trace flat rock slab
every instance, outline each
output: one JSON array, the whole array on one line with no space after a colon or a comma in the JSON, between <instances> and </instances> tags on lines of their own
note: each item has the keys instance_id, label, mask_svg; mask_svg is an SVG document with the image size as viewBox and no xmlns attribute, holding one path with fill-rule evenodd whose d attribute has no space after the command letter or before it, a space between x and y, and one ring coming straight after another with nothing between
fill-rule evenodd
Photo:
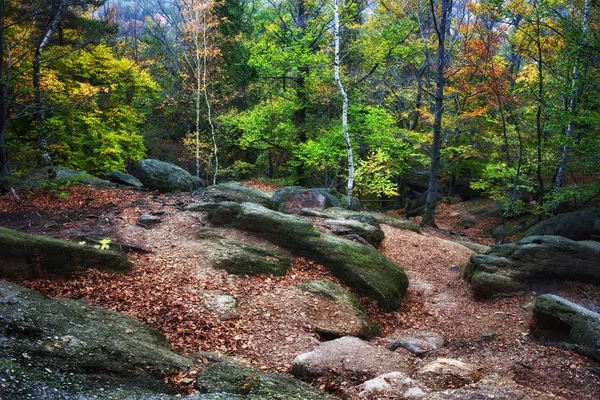
<instances>
[{"instance_id":1,"label":"flat rock slab","mask_svg":"<svg viewBox=\"0 0 600 400\"><path fill-rule=\"evenodd\" d=\"M277 210L281 212L292 214L297 214L300 210L305 208L316 209L324 209L330 207L336 207L340 205L339 200L331 194L329 190L324 188L307 189L300 187L285 187L276 191L271 198Z\"/></svg>"},{"instance_id":2,"label":"flat rock slab","mask_svg":"<svg viewBox=\"0 0 600 400\"><path fill-rule=\"evenodd\" d=\"M382 374L395 371L407 373L411 365L408 356L395 353L383 348L375 346L355 337L345 337L322 343L313 351L297 356L292 365L292 372L295 376L303 378L312 378L316 377L341 374L359 380L371 379Z\"/></svg>"},{"instance_id":3,"label":"flat rock slab","mask_svg":"<svg viewBox=\"0 0 600 400\"><path fill-rule=\"evenodd\" d=\"M31 278L45 272L63 275L68 275L74 272L94 268L105 271L114 272L131 270L131 265L124 254L106 250L102 250L79 244L38 235L31 235L5 228L0 227L0 272L2 276L20 278Z\"/></svg>"},{"instance_id":4,"label":"flat rock slab","mask_svg":"<svg viewBox=\"0 0 600 400\"><path fill-rule=\"evenodd\" d=\"M380 224L388 225L397 228L410 230L420 234L420 228L418 224L409 220L401 219L391 215L381 213L364 211L355 211L337 207L332 207L324 210L303 209L299 211L299 215L318 217L320 218L337 219L341 218L348 219L355 219L360 221L363 216L372 218Z\"/></svg>"},{"instance_id":5,"label":"flat rock slab","mask_svg":"<svg viewBox=\"0 0 600 400\"><path fill-rule=\"evenodd\" d=\"M261 372L250 368L228 363L217 363L207 368L198 375L196 387L202 393L212 393L227 396L222 398L229 399L228 395L240 395L243 399L254 400L278 400L282 399L293 400L324 400L330 398L326 394L307 384L289 377Z\"/></svg>"},{"instance_id":6,"label":"flat rock slab","mask_svg":"<svg viewBox=\"0 0 600 400\"><path fill-rule=\"evenodd\" d=\"M573 348L583 354L600 360L600 314L592 311L570 301L555 295L547 294L537 297L533 311L534 322L532 329L535 335L544 337L545 342L564 345L569 344L575 345Z\"/></svg>"},{"instance_id":7,"label":"flat rock slab","mask_svg":"<svg viewBox=\"0 0 600 400\"><path fill-rule=\"evenodd\" d=\"M248 202L255 203L267 208L273 209L274 205L270 197L260 192L256 191L236 182L229 182L207 187L202 193L202 198L204 202L215 203L226 201L240 203Z\"/></svg>"},{"instance_id":8,"label":"flat rock slab","mask_svg":"<svg viewBox=\"0 0 600 400\"><path fill-rule=\"evenodd\" d=\"M424 382L427 386L435 388L454 388L477 382L483 377L476 367L455 359L443 358L439 358L434 361L430 362L419 370L417 376L420 381Z\"/></svg>"},{"instance_id":9,"label":"flat rock slab","mask_svg":"<svg viewBox=\"0 0 600 400\"><path fill-rule=\"evenodd\" d=\"M388 348L391 352L399 348L403 348L418 356L425 354L431 351L439 349L445 345L445 338L440 334L433 332L420 331L407 335L403 336L395 340Z\"/></svg>"},{"instance_id":10,"label":"flat rock slab","mask_svg":"<svg viewBox=\"0 0 600 400\"><path fill-rule=\"evenodd\" d=\"M241 275L271 274L276 275L285 275L291 265L292 261L288 256L276 250L265 248L234 240L218 239L212 241L209 256L215 268L222 269L231 274Z\"/></svg>"},{"instance_id":11,"label":"flat rock slab","mask_svg":"<svg viewBox=\"0 0 600 400\"><path fill-rule=\"evenodd\" d=\"M370 245L378 246L384 238L384 234L381 228L372 226L372 225L355 220L326 219L323 223L323 225L332 229L332 233L340 236L345 235L350 235L354 234L359 236L366 240Z\"/></svg>"}]
</instances>

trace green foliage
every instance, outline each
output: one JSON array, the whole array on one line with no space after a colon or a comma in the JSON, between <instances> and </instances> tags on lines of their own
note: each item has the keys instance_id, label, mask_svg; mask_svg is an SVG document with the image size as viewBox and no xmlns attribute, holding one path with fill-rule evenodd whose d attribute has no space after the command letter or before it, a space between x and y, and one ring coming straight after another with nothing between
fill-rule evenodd
<instances>
[{"instance_id":1,"label":"green foliage","mask_svg":"<svg viewBox=\"0 0 600 400\"><path fill-rule=\"evenodd\" d=\"M359 161L355 175L355 181L356 189L360 196L367 195L375 195L379 197L390 197L397 196L397 185L392 180L393 176L393 172L389 167L391 160L389 155L381 150L377 150L368 155L367 160Z\"/></svg>"}]
</instances>

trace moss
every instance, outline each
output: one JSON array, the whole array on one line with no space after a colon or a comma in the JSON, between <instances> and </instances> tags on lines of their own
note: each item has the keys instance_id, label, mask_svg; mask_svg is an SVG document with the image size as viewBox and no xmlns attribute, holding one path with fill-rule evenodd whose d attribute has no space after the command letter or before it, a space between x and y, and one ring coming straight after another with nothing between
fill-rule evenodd
<instances>
[{"instance_id":1,"label":"moss","mask_svg":"<svg viewBox=\"0 0 600 400\"><path fill-rule=\"evenodd\" d=\"M225 201L241 203L248 202L255 203L270 209L275 209L274 205L270 197L235 182L228 182L221 184L210 186L203 191L203 200L207 202L221 202Z\"/></svg>"},{"instance_id":2,"label":"moss","mask_svg":"<svg viewBox=\"0 0 600 400\"><path fill-rule=\"evenodd\" d=\"M222 240L218 242L214 242L219 247L214 250L212 257L215 267L226 270L229 274L243 275L266 274L285 275L291 264L292 260L281 252L252 245L243 242L232 240Z\"/></svg>"},{"instance_id":3,"label":"moss","mask_svg":"<svg viewBox=\"0 0 600 400\"><path fill-rule=\"evenodd\" d=\"M503 275L476 270L472 274L470 282L477 296L486 297L491 297L499 295L508 295L518 293L526 288L525 284L509 277Z\"/></svg>"},{"instance_id":4,"label":"moss","mask_svg":"<svg viewBox=\"0 0 600 400\"><path fill-rule=\"evenodd\" d=\"M131 269L131 265L124 254L111 251L101 250L91 247L38 235L30 235L9 229L0 227L0 270L4 276L10 276L22 278L32 278L42 271L63 275L67 275L73 272L93 268L106 271L125 271Z\"/></svg>"},{"instance_id":5,"label":"moss","mask_svg":"<svg viewBox=\"0 0 600 400\"><path fill-rule=\"evenodd\" d=\"M198 376L197 387L202 393L217 393L239 395L243 395L245 399L252 400L314 400L325 399L329 397L307 384L294 379L280 375L263 373L249 368L227 363L217 363L207 368Z\"/></svg>"}]
</instances>

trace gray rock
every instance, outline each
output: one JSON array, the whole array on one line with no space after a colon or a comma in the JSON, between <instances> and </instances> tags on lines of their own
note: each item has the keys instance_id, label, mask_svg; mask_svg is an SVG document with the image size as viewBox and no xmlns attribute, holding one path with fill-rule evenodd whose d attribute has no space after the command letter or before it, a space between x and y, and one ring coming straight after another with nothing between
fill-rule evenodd
<instances>
[{"instance_id":1,"label":"gray rock","mask_svg":"<svg viewBox=\"0 0 600 400\"><path fill-rule=\"evenodd\" d=\"M422 331L420 332L416 332L396 339L388 348L391 352L399 348L403 348L416 355L419 356L423 355L431 351L436 350L444 346L445 342L445 338L439 333Z\"/></svg>"},{"instance_id":2,"label":"gray rock","mask_svg":"<svg viewBox=\"0 0 600 400\"><path fill-rule=\"evenodd\" d=\"M299 215L312 216L322 218L337 219L341 218L357 220L366 223L366 218L372 217L378 224L385 224L397 228L410 230L420 234L419 225L411 221L405 219L401 219L391 215L381 213L364 211L359 212L336 207L332 207L321 211L308 209L303 209L299 211Z\"/></svg>"},{"instance_id":3,"label":"gray rock","mask_svg":"<svg viewBox=\"0 0 600 400\"><path fill-rule=\"evenodd\" d=\"M533 226L525 233L524 237L547 235L567 237L572 240L588 240L600 237L600 208L590 210L578 211L559 215L541 222Z\"/></svg>"},{"instance_id":4,"label":"gray rock","mask_svg":"<svg viewBox=\"0 0 600 400\"><path fill-rule=\"evenodd\" d=\"M556 279L561 280L579 280L587 282L600 282L600 244L595 242L577 242L560 236L530 236L514 244L507 244L494 246L489 254L475 254L471 256L470 261L464 272L465 278L469 280L476 294L485 297L514 294L526 288L528 283L538 280Z\"/></svg>"},{"instance_id":5,"label":"gray rock","mask_svg":"<svg viewBox=\"0 0 600 400\"><path fill-rule=\"evenodd\" d=\"M309 222L294 216L270 210L253 203L243 203L232 212L226 213L229 223L233 226L238 228L261 233L277 244L288 248L301 255L315 259L331 271L343 282L363 295L374 298L382 306L388 309L396 309L399 305L408 285L408 280L403 270L373 248L341 239L331 235L323 235ZM210 215L217 212L213 211L208 215L210 222L215 222L215 217ZM220 221L222 215L218 213Z\"/></svg>"},{"instance_id":6,"label":"gray rock","mask_svg":"<svg viewBox=\"0 0 600 400\"><path fill-rule=\"evenodd\" d=\"M197 380L197 388L202 393L210 393L226 395L240 395L243 399L254 400L322 400L330 398L326 394L303 382L281 375L269 374L246 367L228 363L218 363L210 366L200 373Z\"/></svg>"},{"instance_id":7,"label":"gray rock","mask_svg":"<svg viewBox=\"0 0 600 400\"><path fill-rule=\"evenodd\" d=\"M208 309L217 313L220 320L225 320L234 319L239 316L239 312L237 306L237 301L233 296L221 293L214 292L212 293L208 293L205 300L205 304Z\"/></svg>"},{"instance_id":8,"label":"gray rock","mask_svg":"<svg viewBox=\"0 0 600 400\"><path fill-rule=\"evenodd\" d=\"M31 235L0 227L0 274L5 277L26 278L36 277L40 272L48 272L67 276L73 272L94 268L105 271L125 271L132 268L124 254L106 250L102 250L91 247L38 235Z\"/></svg>"},{"instance_id":9,"label":"gray rock","mask_svg":"<svg viewBox=\"0 0 600 400\"><path fill-rule=\"evenodd\" d=\"M73 170L68 168L58 167L56 170L56 175L55 179L58 180L68 181L72 184L85 184L103 187L114 187L115 185L107 180L98 178L91 175L85 172Z\"/></svg>"},{"instance_id":10,"label":"gray rock","mask_svg":"<svg viewBox=\"0 0 600 400\"><path fill-rule=\"evenodd\" d=\"M271 198L277 210L284 213L295 214L303 208L316 209L324 209L328 207L338 207L340 204L339 200L331 194L329 190L324 188L309 189L305 189L301 187L285 187L276 191Z\"/></svg>"},{"instance_id":11,"label":"gray rock","mask_svg":"<svg viewBox=\"0 0 600 400\"><path fill-rule=\"evenodd\" d=\"M418 372L418 379L423 382L428 386L434 388L454 388L477 382L482 379L482 375L475 367L461 361L455 359L443 358L438 358L421 368Z\"/></svg>"},{"instance_id":12,"label":"gray rock","mask_svg":"<svg viewBox=\"0 0 600 400\"><path fill-rule=\"evenodd\" d=\"M474 216L469 214L465 214L461 213L458 218L457 221L458 225L463 228L467 229L472 227L476 225L477 223L477 218Z\"/></svg>"},{"instance_id":13,"label":"gray rock","mask_svg":"<svg viewBox=\"0 0 600 400\"><path fill-rule=\"evenodd\" d=\"M359 299L346 289L332 282L326 281L313 280L303 284L299 285L300 289L331 300L338 303L335 314L340 316L334 320L327 318L319 318L313 321L311 325L314 331L323 335L336 337L349 336L355 336L368 339L376 335L379 331L378 327L370 320L366 311L362 305ZM342 324L338 323L338 319L344 322Z\"/></svg>"},{"instance_id":14,"label":"gray rock","mask_svg":"<svg viewBox=\"0 0 600 400\"><path fill-rule=\"evenodd\" d=\"M137 162L133 168L132 175L141 181L144 186L152 190L157 190L161 192L190 192L196 189L198 183L189 172L173 164L152 159L146 159Z\"/></svg>"},{"instance_id":15,"label":"gray rock","mask_svg":"<svg viewBox=\"0 0 600 400\"><path fill-rule=\"evenodd\" d=\"M375 395L383 398L396 396L400 395L404 399L414 399L425 398L431 389L419 382L407 376L405 373L396 371L387 373L367 381L362 384L362 390L358 397L366 397L369 395Z\"/></svg>"},{"instance_id":16,"label":"gray rock","mask_svg":"<svg viewBox=\"0 0 600 400\"><path fill-rule=\"evenodd\" d=\"M214 203L223 202L231 202L242 203L246 202L255 203L270 209L274 209L273 203L270 197L260 192L256 191L236 182L229 182L207 187L202 193L202 198L204 202L210 202Z\"/></svg>"},{"instance_id":17,"label":"gray rock","mask_svg":"<svg viewBox=\"0 0 600 400\"><path fill-rule=\"evenodd\" d=\"M142 182L136 178L132 175L119 171L115 171L108 173L102 173L100 176L101 178L114 183L137 188L142 188L143 186Z\"/></svg>"},{"instance_id":18,"label":"gray rock","mask_svg":"<svg viewBox=\"0 0 600 400\"><path fill-rule=\"evenodd\" d=\"M37 292L0 280L0 341L2 345L2 357L0 361L0 381L5 383L0 388L1 393L9 398L63 399L80 398L148 398L152 395L169 393L170 389L162 383L165 373L191 365L191 360L170 351L164 336L132 318L122 314L86 305L78 301L60 298L49 298Z\"/></svg>"},{"instance_id":19,"label":"gray rock","mask_svg":"<svg viewBox=\"0 0 600 400\"><path fill-rule=\"evenodd\" d=\"M592 311L561 297L549 294L545 294L537 297L533 310L534 324L531 329L536 335L543 337L545 342L575 345L574 349L584 354L600 360L600 314Z\"/></svg>"},{"instance_id":20,"label":"gray rock","mask_svg":"<svg viewBox=\"0 0 600 400\"><path fill-rule=\"evenodd\" d=\"M395 371L407 372L411 366L407 356L392 352L384 348L378 347L354 337L342 337L342 338L322 343L311 352L302 354L296 357L292 364L292 372L295 376L303 378L314 378L331 374L342 375L356 379L371 379L382 374Z\"/></svg>"},{"instance_id":21,"label":"gray rock","mask_svg":"<svg viewBox=\"0 0 600 400\"><path fill-rule=\"evenodd\" d=\"M384 233L379 227L375 227L369 224L354 220L327 219L322 224L332 229L332 233L339 235L357 235L361 237L371 244L371 245L378 246L384 238Z\"/></svg>"},{"instance_id":22,"label":"gray rock","mask_svg":"<svg viewBox=\"0 0 600 400\"><path fill-rule=\"evenodd\" d=\"M161 222L161 218L158 217L149 213L147 213L140 216L137 221L136 224L145 228L148 228L152 226Z\"/></svg>"},{"instance_id":23,"label":"gray rock","mask_svg":"<svg viewBox=\"0 0 600 400\"><path fill-rule=\"evenodd\" d=\"M231 274L240 275L272 274L275 275L285 275L292 262L292 260L284 254L278 251L248 244L240 241L230 240L216 240L211 243L212 248L209 257L213 262L215 268L223 269Z\"/></svg>"},{"instance_id":24,"label":"gray rock","mask_svg":"<svg viewBox=\"0 0 600 400\"><path fill-rule=\"evenodd\" d=\"M479 244L471 242L465 241L455 240L451 241L455 243L465 247L479 254L486 254L490 252L492 247L488 246Z\"/></svg>"}]
</instances>

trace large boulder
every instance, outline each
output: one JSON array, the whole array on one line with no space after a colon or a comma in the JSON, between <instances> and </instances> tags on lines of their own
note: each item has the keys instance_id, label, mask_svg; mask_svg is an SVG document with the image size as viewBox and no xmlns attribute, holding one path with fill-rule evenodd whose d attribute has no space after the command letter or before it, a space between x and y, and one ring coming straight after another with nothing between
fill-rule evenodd
<instances>
[{"instance_id":1,"label":"large boulder","mask_svg":"<svg viewBox=\"0 0 600 400\"><path fill-rule=\"evenodd\" d=\"M370 319L366 311L357 297L347 290L339 285L329 281L313 280L298 286L302 290L308 292L317 297L324 298L333 304L331 308L335 309L334 318L323 312L315 316L311 322L311 326L314 331L325 337L332 337L355 336L367 339L372 337L378 333L379 329Z\"/></svg>"},{"instance_id":2,"label":"large boulder","mask_svg":"<svg viewBox=\"0 0 600 400\"><path fill-rule=\"evenodd\" d=\"M0 339L2 345L2 354L0 360L0 392L8 398L66 399L71 398L133 398L154 393L168 393L170 389L161 383L166 373L192 365L192 361L169 350L165 337L132 318L122 314L87 305L82 302L63 298L49 298L39 293L5 281L0 281Z\"/></svg>"},{"instance_id":3,"label":"large boulder","mask_svg":"<svg viewBox=\"0 0 600 400\"><path fill-rule=\"evenodd\" d=\"M102 250L92 247L46 237L38 235L31 235L5 228L0 227L0 272L3 277L26 278L32 278L43 272L47 272L62 275L67 275L73 272L93 268L105 271L125 271L131 269L131 265L124 254L107 250Z\"/></svg>"},{"instance_id":4,"label":"large boulder","mask_svg":"<svg viewBox=\"0 0 600 400\"><path fill-rule=\"evenodd\" d=\"M207 187L202 193L202 197L203 201L208 203L231 202L235 202L240 203L249 202L258 204L267 208L273 209L274 207L273 203L270 197L260 192L256 191L236 182L228 182Z\"/></svg>"},{"instance_id":5,"label":"large boulder","mask_svg":"<svg viewBox=\"0 0 600 400\"><path fill-rule=\"evenodd\" d=\"M132 175L119 171L114 171L109 173L102 173L100 176L101 178L114 183L137 188L142 188L143 186L142 182L138 179Z\"/></svg>"},{"instance_id":6,"label":"large boulder","mask_svg":"<svg viewBox=\"0 0 600 400\"><path fill-rule=\"evenodd\" d=\"M355 235L359 236L373 246L378 246L384 238L384 234L381 228L357 220L349 219L342 220L338 219L328 219L323 222L323 225L331 229L332 233L343 236L348 235Z\"/></svg>"},{"instance_id":7,"label":"large boulder","mask_svg":"<svg viewBox=\"0 0 600 400\"><path fill-rule=\"evenodd\" d=\"M578 280L586 282L600 282L600 243L594 242L578 242L559 236L530 236L516 243L494 246L488 254L475 254L471 256L470 261L463 274L470 282L475 292L479 296L488 297L514 294L526 288L528 283L538 280Z\"/></svg>"},{"instance_id":8,"label":"large boulder","mask_svg":"<svg viewBox=\"0 0 600 400\"><path fill-rule=\"evenodd\" d=\"M358 380L372 379L379 375L393 371L408 372L411 364L409 356L405 354L395 353L384 348L378 347L354 337L343 337L338 339L322 343L317 348L310 352L302 354L296 357L292 365L292 372L295 376L303 378L312 378L331 375L331 374L340 375Z\"/></svg>"},{"instance_id":9,"label":"large boulder","mask_svg":"<svg viewBox=\"0 0 600 400\"><path fill-rule=\"evenodd\" d=\"M211 393L223 395L242 396L239 398L250 400L326 400L329 396L307 384L289 377L261 372L250 368L224 362L211 365L198 375L196 387L202 393ZM223 399L236 398L238 397L223 397Z\"/></svg>"},{"instance_id":10,"label":"large boulder","mask_svg":"<svg viewBox=\"0 0 600 400\"><path fill-rule=\"evenodd\" d=\"M292 260L284 254L279 251L265 248L249 244L241 241L220 239L211 242L211 248L209 257L216 268L223 269L231 274L240 275L270 274L277 275L285 275L292 262Z\"/></svg>"},{"instance_id":11,"label":"large boulder","mask_svg":"<svg viewBox=\"0 0 600 400\"><path fill-rule=\"evenodd\" d=\"M406 219L401 219L394 216L382 213L365 211L355 211L337 207L333 207L323 210L303 209L298 212L299 215L331 219L339 219L341 218L360 221L365 223L372 218L374 220L379 224L385 224L397 228L410 230L420 234L419 224Z\"/></svg>"},{"instance_id":12,"label":"large boulder","mask_svg":"<svg viewBox=\"0 0 600 400\"><path fill-rule=\"evenodd\" d=\"M592 311L570 301L555 295L547 294L537 297L533 311L534 323L531 328L536 335L542 337L545 342L563 345L565 347L572 347L581 353L600 360L600 314Z\"/></svg>"},{"instance_id":13,"label":"large boulder","mask_svg":"<svg viewBox=\"0 0 600 400\"><path fill-rule=\"evenodd\" d=\"M525 233L524 237L545 235L560 236L575 240L588 240L600 238L600 208L595 208L597 209L578 211L559 215L541 222L533 226Z\"/></svg>"},{"instance_id":14,"label":"large boulder","mask_svg":"<svg viewBox=\"0 0 600 400\"><path fill-rule=\"evenodd\" d=\"M196 190L201 182L196 179L187 171L173 164L153 159L146 159L136 162L133 168L132 175L141 181L144 186L152 190L157 190L161 192L190 192Z\"/></svg>"},{"instance_id":15,"label":"large boulder","mask_svg":"<svg viewBox=\"0 0 600 400\"><path fill-rule=\"evenodd\" d=\"M361 294L375 299L382 306L388 309L397 309L408 285L408 280L403 270L373 248L321 233L309 222L294 216L274 211L253 203L243 203L235 206L231 204L224 208L211 211L208 216L211 222L228 223L238 228L261 233L280 246L288 248L300 255L312 258L330 270L343 282Z\"/></svg>"},{"instance_id":16,"label":"large boulder","mask_svg":"<svg viewBox=\"0 0 600 400\"><path fill-rule=\"evenodd\" d=\"M55 169L56 174L55 179L59 181L63 181L70 184L84 184L103 187L114 187L115 185L107 180L103 178L98 178L91 175L85 172L70 169L61 167Z\"/></svg>"},{"instance_id":17,"label":"large boulder","mask_svg":"<svg viewBox=\"0 0 600 400\"><path fill-rule=\"evenodd\" d=\"M276 191L271 198L277 210L284 213L297 214L302 208L317 209L324 209L330 207L338 207L340 204L339 200L331 194L329 190L324 188L308 189L300 187L285 187Z\"/></svg>"}]
</instances>

